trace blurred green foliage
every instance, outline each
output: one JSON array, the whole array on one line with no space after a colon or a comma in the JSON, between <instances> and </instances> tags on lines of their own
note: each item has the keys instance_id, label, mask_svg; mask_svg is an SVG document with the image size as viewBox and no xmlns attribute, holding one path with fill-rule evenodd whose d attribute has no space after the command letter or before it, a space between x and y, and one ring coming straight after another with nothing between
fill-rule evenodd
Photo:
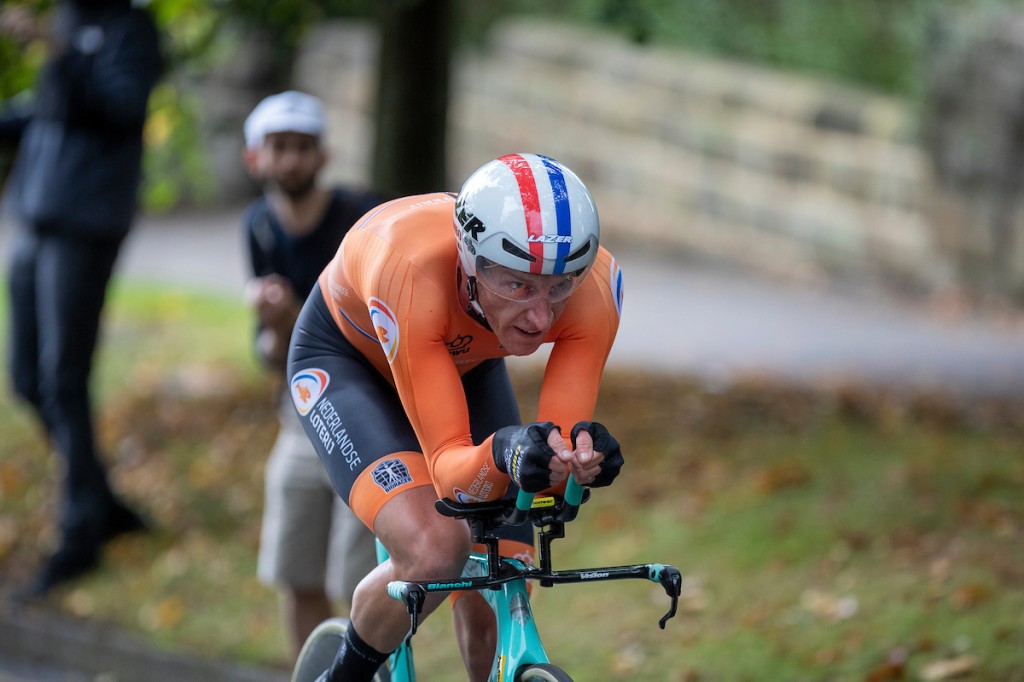
<instances>
[{"instance_id":1,"label":"blurred green foliage","mask_svg":"<svg viewBox=\"0 0 1024 682\"><path fill-rule=\"evenodd\" d=\"M305 29L314 22L328 18L346 16L372 16L375 4L369 0L214 0L207 3L215 14L238 21L245 28L271 30L280 38L277 44L280 59L288 59L297 47Z\"/></svg>"},{"instance_id":2,"label":"blurred green foliage","mask_svg":"<svg viewBox=\"0 0 1024 682\"><path fill-rule=\"evenodd\" d=\"M559 4L539 0L513 0L517 10L581 20L619 30L637 42L672 45L711 54L819 74L894 93L907 94L914 90L929 23L945 4L970 4L970 0L842 0L831 2L810 2L806 0L568 0Z\"/></svg>"},{"instance_id":3,"label":"blurred green foliage","mask_svg":"<svg viewBox=\"0 0 1024 682\"><path fill-rule=\"evenodd\" d=\"M582 21L619 31L636 42L669 45L723 57L805 72L905 97L919 98L937 23L948 15L991 14L1021 7L1020 0L790 0L565 0L556 4L543 0L506 0L506 10L553 16L572 21Z\"/></svg>"}]
</instances>

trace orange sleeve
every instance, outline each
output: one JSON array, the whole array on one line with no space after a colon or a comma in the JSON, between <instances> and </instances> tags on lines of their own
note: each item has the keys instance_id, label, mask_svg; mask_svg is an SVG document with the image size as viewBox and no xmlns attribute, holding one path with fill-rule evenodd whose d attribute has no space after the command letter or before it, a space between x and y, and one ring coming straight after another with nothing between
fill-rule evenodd
<instances>
[{"instance_id":1,"label":"orange sleeve","mask_svg":"<svg viewBox=\"0 0 1024 682\"><path fill-rule=\"evenodd\" d=\"M560 321L564 326L553 348L545 369L538 405L537 421L550 421L560 426L564 437L568 441L572 428L577 422L592 420L597 401L602 374L618 330L622 298L621 273L615 260L603 249L587 282L574 294Z\"/></svg>"}]
</instances>

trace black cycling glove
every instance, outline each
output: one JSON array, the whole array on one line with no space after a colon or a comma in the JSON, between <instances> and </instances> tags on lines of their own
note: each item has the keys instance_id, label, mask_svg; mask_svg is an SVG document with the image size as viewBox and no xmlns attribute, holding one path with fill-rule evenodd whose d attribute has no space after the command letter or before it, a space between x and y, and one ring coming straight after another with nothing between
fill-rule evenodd
<instances>
[{"instance_id":1,"label":"black cycling glove","mask_svg":"<svg viewBox=\"0 0 1024 682\"><path fill-rule=\"evenodd\" d=\"M509 475L516 484L527 493L536 493L550 487L550 471L549 464L555 453L546 441L550 432L558 428L551 422L543 422L502 428L495 433L492 446L492 455L498 469Z\"/></svg>"},{"instance_id":2,"label":"black cycling glove","mask_svg":"<svg viewBox=\"0 0 1024 682\"><path fill-rule=\"evenodd\" d=\"M589 485L589 487L602 487L610 485L619 473L624 462L619 443L602 424L595 422L582 421L576 423L571 432L571 440L575 451L578 432L585 430L591 435L595 452L603 452L604 458L600 466L600 472Z\"/></svg>"}]
</instances>

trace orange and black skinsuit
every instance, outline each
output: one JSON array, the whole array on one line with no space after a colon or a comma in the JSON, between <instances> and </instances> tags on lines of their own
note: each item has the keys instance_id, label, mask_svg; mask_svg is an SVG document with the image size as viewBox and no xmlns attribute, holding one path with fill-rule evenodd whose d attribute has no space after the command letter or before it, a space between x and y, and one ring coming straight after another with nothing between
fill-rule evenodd
<instances>
[{"instance_id":1,"label":"orange and black skinsuit","mask_svg":"<svg viewBox=\"0 0 1024 682\"><path fill-rule=\"evenodd\" d=\"M493 332L460 305L460 279L453 221L454 197L444 192L398 199L372 210L350 231L303 308L293 333L288 370L293 402L340 495L371 529L377 512L392 497L416 486L433 485L439 496L466 501L498 499L506 493L511 479L496 468L491 450L494 431L522 422L503 360L507 355ZM539 399L537 420L560 425L565 436L575 423L592 419L602 372L618 327L622 293L621 274L614 258L602 248L592 269L569 300L544 341L552 344ZM519 527L519 540L532 546L532 528Z\"/></svg>"}]
</instances>

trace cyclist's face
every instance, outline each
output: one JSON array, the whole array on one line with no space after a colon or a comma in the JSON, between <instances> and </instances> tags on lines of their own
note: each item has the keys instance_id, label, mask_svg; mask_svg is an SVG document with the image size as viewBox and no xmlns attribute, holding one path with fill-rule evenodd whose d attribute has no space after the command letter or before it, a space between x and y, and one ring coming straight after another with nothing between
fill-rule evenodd
<instances>
[{"instance_id":1,"label":"cyclist's face","mask_svg":"<svg viewBox=\"0 0 1024 682\"><path fill-rule=\"evenodd\" d=\"M562 275L536 275L514 271L497 265L489 265L485 276L482 268L478 270L477 296L487 320L503 347L513 355L529 355L536 351L555 322L564 310L571 289L566 293L567 277Z\"/></svg>"},{"instance_id":2,"label":"cyclist's face","mask_svg":"<svg viewBox=\"0 0 1024 682\"><path fill-rule=\"evenodd\" d=\"M258 154L258 174L266 180L274 184L284 193L295 196L300 196L312 189L315 184L317 174L326 162L326 157L316 136L293 132L271 133L266 136Z\"/></svg>"}]
</instances>

